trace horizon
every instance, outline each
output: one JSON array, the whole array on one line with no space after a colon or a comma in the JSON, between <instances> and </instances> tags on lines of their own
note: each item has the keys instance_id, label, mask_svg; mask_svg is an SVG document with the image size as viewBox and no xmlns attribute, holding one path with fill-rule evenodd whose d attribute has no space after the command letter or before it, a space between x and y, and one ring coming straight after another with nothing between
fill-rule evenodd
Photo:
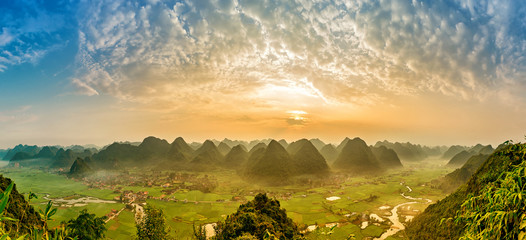
<instances>
[{"instance_id":1,"label":"horizon","mask_svg":"<svg viewBox=\"0 0 526 240\"><path fill-rule=\"evenodd\" d=\"M495 147L507 140L523 141L526 131L526 27L524 19L526 4L518 2L480 2L392 1L387 4L376 1L355 2L323 1L315 3L299 1L277 1L266 3L246 1L155 1L132 2L124 1L98 2L71 1L43 3L36 1L0 2L3 15L0 20L0 149L11 148L18 144L39 145L106 145L118 141L140 141L150 135L170 141L170 136L183 136L187 142L202 142L206 139L281 139L292 140L318 138L327 143L338 143L346 137L360 137L370 144L385 140L435 146L490 144Z\"/></svg>"},{"instance_id":2,"label":"horizon","mask_svg":"<svg viewBox=\"0 0 526 240\"><path fill-rule=\"evenodd\" d=\"M202 143L208 140L220 142L223 142L224 140L237 141L243 142L248 144L252 141L256 141L273 140L278 141L284 139L287 143L291 143L299 140L304 139L310 140L317 139L321 141L326 144L331 144L337 146L342 143L345 138L353 139L354 138L359 138L365 141L367 145L374 146L377 142L381 142L386 141L393 143L407 143L424 146L431 147L450 147L456 145L470 147L474 146L478 144L485 145L490 145L495 148L506 141L511 140L517 142L511 139L509 139L496 144L490 143L477 142L470 144L440 144L436 145L430 144L425 144L417 142L405 141L399 141L386 139L373 141L369 141L359 136L348 136L341 139L337 141L328 141L324 139L316 138L301 138L289 140L290 139L278 138L280 139L272 138L242 139L224 138L219 139L217 138L209 138L200 140L188 139L182 136L178 136L171 138L166 138L155 136L149 136L145 137L141 139L131 140L117 140L110 142L101 144L89 143L85 143L77 144L79 143L69 144L34 144L18 143L14 145L6 147L0 146L0 150L4 150L11 149L18 145L36 146L40 147L49 146L58 146L63 147L80 146L85 147L91 145L95 146L100 149L110 145L114 143L141 143L146 138L150 137L154 137L159 139L164 140L171 144L176 138L180 137L184 139L188 144L195 143Z\"/></svg>"}]
</instances>

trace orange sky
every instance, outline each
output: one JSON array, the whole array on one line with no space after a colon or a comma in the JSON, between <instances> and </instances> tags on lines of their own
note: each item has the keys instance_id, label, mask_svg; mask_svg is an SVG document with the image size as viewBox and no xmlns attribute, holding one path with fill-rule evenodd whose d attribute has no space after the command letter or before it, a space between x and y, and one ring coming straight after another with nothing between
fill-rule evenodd
<instances>
[{"instance_id":1,"label":"orange sky","mask_svg":"<svg viewBox=\"0 0 526 240\"><path fill-rule=\"evenodd\" d=\"M180 135L189 141L202 141L207 138L252 140L258 138L288 139L317 138L330 142L339 142L345 137L361 137L371 144L378 140L405 141L430 145L473 144L498 144L509 139L521 141L526 133L526 51L525 26L515 24L524 20L518 9L526 8L522 4L513 2L502 3L394 1L383 3L373 1L336 3L332 1L275 1L266 5L258 1L182 1L178 2L152 1L136 4L121 0L97 5L84 2L45 4L31 1L16 3L6 7L7 24L0 27L0 130L0 148L8 148L17 144L62 145L94 143L101 146L116 141L139 141L150 135L172 140Z\"/></svg>"}]
</instances>

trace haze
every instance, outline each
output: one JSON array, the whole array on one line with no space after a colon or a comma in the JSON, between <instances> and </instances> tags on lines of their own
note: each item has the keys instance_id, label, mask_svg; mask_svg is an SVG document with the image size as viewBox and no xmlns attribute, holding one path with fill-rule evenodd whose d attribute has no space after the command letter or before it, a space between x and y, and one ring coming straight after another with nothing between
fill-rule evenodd
<instances>
[{"instance_id":1,"label":"haze","mask_svg":"<svg viewBox=\"0 0 526 240\"><path fill-rule=\"evenodd\" d=\"M359 136L371 144L378 140L408 141L426 144L498 144L509 139L520 141L526 132L526 37L525 4L519 1L347 1L237 1L150 1L139 2L119 1L66 1L62 3L33 1L2 1L0 5L0 148L12 147L18 143L43 145L96 144L103 145L116 141L139 141L151 135L171 140L178 135L193 142L213 138L245 139L268 138L294 140L301 138L320 138L329 142L338 142L347 136Z\"/></svg>"}]
</instances>

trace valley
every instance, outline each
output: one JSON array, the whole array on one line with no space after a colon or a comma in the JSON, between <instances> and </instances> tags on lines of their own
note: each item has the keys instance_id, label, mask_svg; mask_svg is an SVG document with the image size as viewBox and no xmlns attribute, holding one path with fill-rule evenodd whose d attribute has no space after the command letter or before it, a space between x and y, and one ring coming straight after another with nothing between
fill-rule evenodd
<instances>
[{"instance_id":1,"label":"valley","mask_svg":"<svg viewBox=\"0 0 526 240\"><path fill-rule=\"evenodd\" d=\"M112 219L107 222L107 237L111 239L126 239L135 234L135 213L129 203L156 205L165 212L171 235L179 239L191 239L193 235L193 225L204 225L216 223L235 211L241 203L251 200L257 193L264 192L280 201L281 205L306 234L307 239L324 239L330 231L331 239L342 239L353 233L357 239L403 239L404 235L402 224L425 209L431 203L422 199L430 199L433 203L446 196L442 191L430 186L429 182L451 172L450 168L441 167L448 162L438 159L429 159L418 162L404 162L404 168L389 170L380 176L354 176L336 171L331 173L329 177L315 179L296 177L290 185L278 186L270 186L248 183L238 176L235 171L221 170L202 172L145 170L137 168L131 168L121 171L102 171L81 180L75 180L48 170L25 168L2 168L0 173L16 181L19 191L26 194L31 191L40 198L31 200L32 205L39 209L49 198L59 209L50 226L58 226L60 222L71 218L83 208L99 216L106 215ZM398 215L394 219L393 211Z\"/></svg>"}]
</instances>

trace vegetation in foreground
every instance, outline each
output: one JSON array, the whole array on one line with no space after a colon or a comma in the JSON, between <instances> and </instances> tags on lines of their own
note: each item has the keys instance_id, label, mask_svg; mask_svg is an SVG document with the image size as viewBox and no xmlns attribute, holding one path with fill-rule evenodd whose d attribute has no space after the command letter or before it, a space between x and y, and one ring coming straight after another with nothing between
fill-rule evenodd
<instances>
[{"instance_id":1,"label":"vegetation in foreground","mask_svg":"<svg viewBox=\"0 0 526 240\"><path fill-rule=\"evenodd\" d=\"M523 198L526 194L525 184L526 180L526 144L511 144L492 154L489 158L476 172L467 183L463 185L455 192L444 199L430 206L410 223L406 231L410 239L525 239L526 229L526 206Z\"/></svg>"},{"instance_id":2,"label":"vegetation in foreground","mask_svg":"<svg viewBox=\"0 0 526 240\"><path fill-rule=\"evenodd\" d=\"M263 239L271 235L275 239L303 239L303 235L299 232L298 227L287 215L285 209L280 208L280 203L275 199L271 199L265 194L259 193L253 200L239 206L238 211L228 216L225 221L218 222L215 228L216 234L215 239L220 240L237 239L243 237L243 239Z\"/></svg>"}]
</instances>

